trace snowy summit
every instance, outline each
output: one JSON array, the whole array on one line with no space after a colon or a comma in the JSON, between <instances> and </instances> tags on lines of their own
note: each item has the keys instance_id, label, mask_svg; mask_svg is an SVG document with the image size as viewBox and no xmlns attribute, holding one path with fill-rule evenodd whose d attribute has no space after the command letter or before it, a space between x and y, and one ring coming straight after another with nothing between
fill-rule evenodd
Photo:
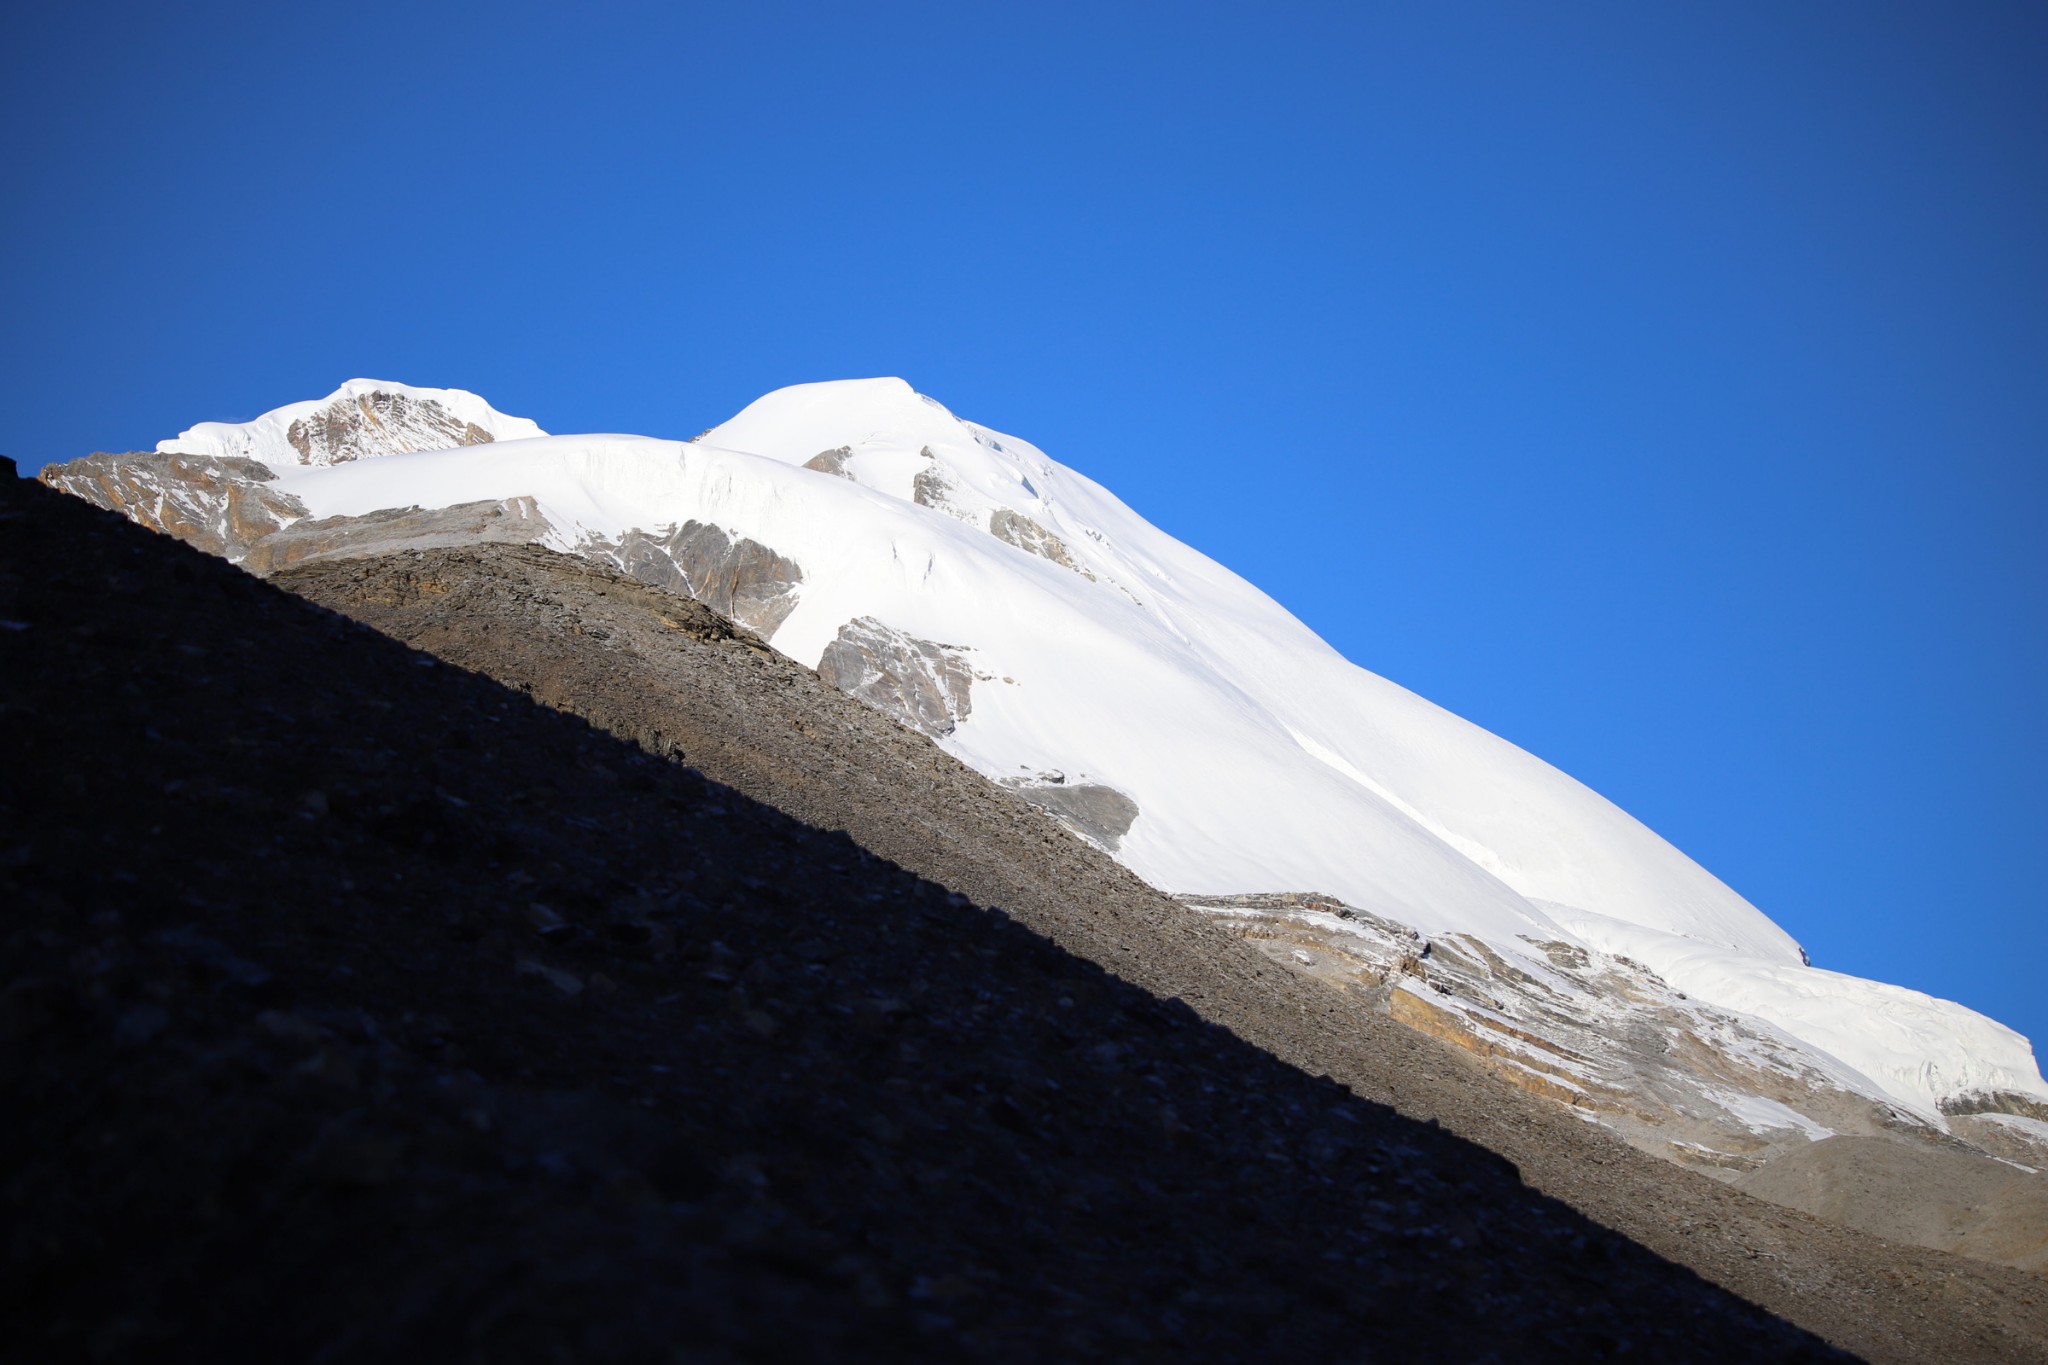
<instances>
[{"instance_id":1,"label":"snowy summit","mask_svg":"<svg viewBox=\"0 0 2048 1365\"><path fill-rule=\"evenodd\" d=\"M1266 893L1315 893L1336 909L1289 910L1292 925L1342 956L1382 921L1441 946L1432 961L1499 984L1463 999L1424 969L1388 977L1411 1011L1460 1009L1458 1028L1512 1026L1522 997L1573 997L1594 1015L1609 1008L1597 982L1630 979L1696 1039L1725 1038L1709 1071L1744 1094L1721 1107L1750 1127L1839 1129L1780 1103L1757 1077L1784 1073L1932 1126L1986 1107L2024 1113L2048 1094L2026 1038L1966 1008L1910 990L1811 967L1785 930L1626 812L1540 759L1346 660L1251 583L1152 526L1104 488L1024 441L959 418L898 378L803 384L770 393L692 442L629 436L551 436L467 393L354 380L326 400L292 405L242 425L202 424L161 445L162 453L254 459L275 477L262 486L288 503L277 543L304 557L334 553L375 513L380 536L429 533L392 522L394 509L445 509L436 536L466 515L703 597L714 565L726 609L787 655L915 726L972 767L1040 802L1156 886L1214 909Z\"/></svg>"}]
</instances>

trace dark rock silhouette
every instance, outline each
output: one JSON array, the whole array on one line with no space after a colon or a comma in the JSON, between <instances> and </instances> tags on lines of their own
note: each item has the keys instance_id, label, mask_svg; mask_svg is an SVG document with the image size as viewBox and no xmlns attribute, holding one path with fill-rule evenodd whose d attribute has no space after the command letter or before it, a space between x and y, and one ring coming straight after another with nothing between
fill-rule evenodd
<instances>
[{"instance_id":1,"label":"dark rock silhouette","mask_svg":"<svg viewBox=\"0 0 2048 1365\"><path fill-rule=\"evenodd\" d=\"M1043 815L774 655L710 611L580 561L504 546L305 565L280 577L527 675L517 690L420 652L119 518L7 478L0 545L0 1000L5 1319L16 1347L37 1358L1061 1358L1826 1359L1826 1345L1528 1186L1495 1152L1390 1108L1335 1014L1308 1017L1306 988L1140 884ZM1772 1209L1764 1222L1687 1229L1703 1243L1748 1237L1760 1290L1873 1357L2022 1360L2045 1340L2022 1275L1894 1248ZM1553 1140L1576 1162L1615 1167L1627 1203L1702 1208L1694 1185L1636 1183L1655 1163L1484 1088L1484 1076L1410 1035L1390 1063L1450 1073L1509 1125L1557 1125L1515 1158L1533 1178ZM633 648L643 633L701 657L698 677L631 710L634 744L535 701L558 687L603 711L650 680ZM789 792L795 819L683 766L698 761ZM1853 1257L1883 1253L1886 1297L1844 1298L1879 1273ZM906 798L912 774L943 796L932 815ZM952 866L966 893L896 864ZM530 641L501 638L513 620L552 624Z\"/></svg>"}]
</instances>

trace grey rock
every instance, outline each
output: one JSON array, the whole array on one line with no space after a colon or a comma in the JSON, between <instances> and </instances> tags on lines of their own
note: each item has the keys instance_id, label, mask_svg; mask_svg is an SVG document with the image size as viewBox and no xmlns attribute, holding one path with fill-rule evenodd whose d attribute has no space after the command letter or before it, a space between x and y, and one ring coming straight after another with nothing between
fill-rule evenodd
<instances>
[{"instance_id":1,"label":"grey rock","mask_svg":"<svg viewBox=\"0 0 2048 1365\"><path fill-rule=\"evenodd\" d=\"M593 537L578 546L579 553L612 563L643 583L694 598L766 639L772 636L796 605L803 572L795 561L752 539L730 536L719 527L694 520L650 532L634 528L615 541Z\"/></svg>"},{"instance_id":2,"label":"grey rock","mask_svg":"<svg viewBox=\"0 0 2048 1365\"><path fill-rule=\"evenodd\" d=\"M1115 852L1141 811L1137 803L1125 793L1109 785L1082 783L1067 785L1063 776L1056 781L1042 784L1007 783L1018 795L1048 811L1071 828L1107 850Z\"/></svg>"},{"instance_id":3,"label":"grey rock","mask_svg":"<svg viewBox=\"0 0 2048 1365\"><path fill-rule=\"evenodd\" d=\"M38 476L41 483L121 514L142 525L233 561L240 561L257 542L308 513L296 498L270 486L276 475L255 459L147 452L116 454L100 452L62 464L47 465Z\"/></svg>"},{"instance_id":4,"label":"grey rock","mask_svg":"<svg viewBox=\"0 0 2048 1365\"><path fill-rule=\"evenodd\" d=\"M851 480L853 476L845 470L845 463L852 454L850 446L842 446L835 449L820 452L804 463L803 468Z\"/></svg>"},{"instance_id":5,"label":"grey rock","mask_svg":"<svg viewBox=\"0 0 2048 1365\"><path fill-rule=\"evenodd\" d=\"M1690 1000L1639 964L1558 942L1527 942L1538 961L1519 965L1474 936L1453 933L1427 939L1412 927L1316 892L1181 896L1182 903L1225 925L1281 967L1363 1000L1419 1032L1456 1047L1504 1082L1597 1122L1640 1150L1726 1183L1810 1144L1816 1131L1944 1142L1937 1130L1885 1104L1843 1088L1777 1035L1745 1016Z\"/></svg>"},{"instance_id":6,"label":"grey rock","mask_svg":"<svg viewBox=\"0 0 2048 1365\"><path fill-rule=\"evenodd\" d=\"M950 509L951 501L950 497L951 487L942 470L935 464L921 471L913 479L913 499L917 504L938 509ZM924 453L929 456L928 447Z\"/></svg>"},{"instance_id":7,"label":"grey rock","mask_svg":"<svg viewBox=\"0 0 2048 1365\"><path fill-rule=\"evenodd\" d=\"M825 648L818 667L819 675L832 685L933 738L949 734L970 714L972 673L960 648L909 636L870 616L849 621Z\"/></svg>"},{"instance_id":8,"label":"grey rock","mask_svg":"<svg viewBox=\"0 0 2048 1365\"><path fill-rule=\"evenodd\" d=\"M285 436L305 465L332 465L370 456L459 447L493 442L492 434L456 416L436 401L401 393L374 391L339 399L309 416L292 421Z\"/></svg>"},{"instance_id":9,"label":"grey rock","mask_svg":"<svg viewBox=\"0 0 2048 1365\"><path fill-rule=\"evenodd\" d=\"M1095 581L1095 575L1077 563L1063 542L1052 532L1032 519L1006 508L998 508L992 514L989 529L991 534L1007 543L1078 573L1091 581Z\"/></svg>"},{"instance_id":10,"label":"grey rock","mask_svg":"<svg viewBox=\"0 0 2048 1365\"><path fill-rule=\"evenodd\" d=\"M1958 1116L1993 1114L2009 1114L2048 1123L2048 1105L2036 1099L2010 1091L1975 1091L1942 1100L1941 1109L1945 1115Z\"/></svg>"},{"instance_id":11,"label":"grey rock","mask_svg":"<svg viewBox=\"0 0 2048 1365\"><path fill-rule=\"evenodd\" d=\"M526 544L542 540L551 529L533 498L525 496L502 500L487 500L441 508L383 509L358 516L341 516L297 521L265 537L248 551L241 564L252 572L268 575L297 564L330 559L362 557L396 551L447 548L486 543Z\"/></svg>"}]
</instances>

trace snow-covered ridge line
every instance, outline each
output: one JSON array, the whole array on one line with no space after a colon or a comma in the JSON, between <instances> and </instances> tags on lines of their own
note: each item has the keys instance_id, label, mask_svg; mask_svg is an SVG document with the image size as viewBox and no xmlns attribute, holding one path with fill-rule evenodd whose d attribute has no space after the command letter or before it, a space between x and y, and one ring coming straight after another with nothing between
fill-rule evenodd
<instances>
[{"instance_id":1,"label":"snow-covered ridge line","mask_svg":"<svg viewBox=\"0 0 2048 1365\"><path fill-rule=\"evenodd\" d=\"M690 443L629 436L549 436L467 393L361 381L235 427L204 423L167 446L260 458L314 519L531 499L550 546L573 552L603 545L618 564L694 522L788 563L765 625L774 648L814 668L850 627L910 643L869 653L910 658L932 643L959 661L939 725L928 679L896 679L870 693L919 699L938 743L993 779L1060 771L1129 816L1115 856L1167 892L1254 893L1312 887L1431 936L1468 934L1517 959L1531 942L1556 942L1639 963L1679 993L1759 1019L1938 1126L1943 1101L1970 1091L2048 1097L2027 1040L1957 1004L1804 966L1798 945L1778 925L1623 811L1541 760L1344 659L1252 584L1152 526L1100 486L1018 439L960 419L898 378L800 385L767 395ZM679 541L650 572L689 578Z\"/></svg>"},{"instance_id":2,"label":"snow-covered ridge line","mask_svg":"<svg viewBox=\"0 0 2048 1365\"><path fill-rule=\"evenodd\" d=\"M160 453L253 458L275 469L291 465L328 465L363 458L545 435L536 423L500 413L481 397L465 390L418 388L392 382L357 378L349 380L327 398L291 404L244 423L203 422L156 446Z\"/></svg>"}]
</instances>

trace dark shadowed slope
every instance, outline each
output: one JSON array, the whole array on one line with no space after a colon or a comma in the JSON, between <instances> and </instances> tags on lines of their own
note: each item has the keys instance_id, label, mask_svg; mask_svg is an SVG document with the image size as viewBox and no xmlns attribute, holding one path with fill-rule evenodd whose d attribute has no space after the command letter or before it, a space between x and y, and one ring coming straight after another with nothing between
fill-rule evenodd
<instances>
[{"instance_id":1,"label":"dark shadowed slope","mask_svg":"<svg viewBox=\"0 0 2048 1365\"><path fill-rule=\"evenodd\" d=\"M1453 1052L1385 1018L1366 998L1337 996L1275 966L1219 927L1166 898L1017 798L688 601L625 579L602 567L528 546L347 561L295 571L280 581L414 644L498 678L656 751L678 756L755 797L824 827L847 830L865 846L983 904L999 904L1059 943L1203 1014L1304 1068L1507 1153L1535 1184L1713 1279L1866 1353L2030 1353L2048 1339L2040 1284L1829 1228L1643 1156L1601 1131L1510 1089Z\"/></svg>"},{"instance_id":2,"label":"dark shadowed slope","mask_svg":"<svg viewBox=\"0 0 2048 1365\"><path fill-rule=\"evenodd\" d=\"M772 1358L1079 1357L1801 1358L1819 1345L1522 1185L1498 1158L1297 1069L943 888L483 679L444 666L112 516L7 480L0 567L0 905L0 1098L8 1335L43 1358ZM1945 1327L1982 1359L1998 1339ZM1989 1321L2009 1328L2020 1308L1998 1298ZM1046 838L1049 865L1077 856Z\"/></svg>"}]
</instances>

